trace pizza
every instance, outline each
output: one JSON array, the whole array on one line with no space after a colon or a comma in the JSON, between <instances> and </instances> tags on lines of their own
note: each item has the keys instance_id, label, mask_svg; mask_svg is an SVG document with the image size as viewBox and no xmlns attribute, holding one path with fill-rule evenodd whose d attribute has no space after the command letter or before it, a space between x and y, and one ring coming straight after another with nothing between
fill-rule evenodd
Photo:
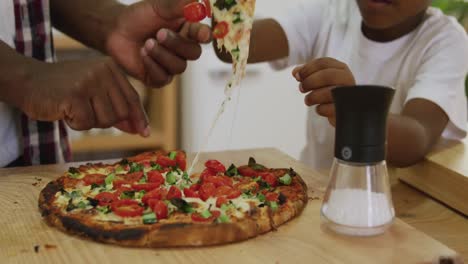
<instances>
[{"instance_id":1,"label":"pizza","mask_svg":"<svg viewBox=\"0 0 468 264\"><path fill-rule=\"evenodd\" d=\"M244 76L249 54L250 38L253 25L256 0L210 0L211 7L213 14L214 23L213 32L213 37L217 39L217 43L218 49L227 51L231 55L233 66L233 75L227 86L225 91L228 96L234 86L238 85Z\"/></svg>"},{"instance_id":2,"label":"pizza","mask_svg":"<svg viewBox=\"0 0 468 264\"><path fill-rule=\"evenodd\" d=\"M207 17L213 18L213 30L212 35L217 41L218 49L227 51L231 56L233 64L233 74L226 86L225 91L226 96L230 98L233 87L238 86L244 76L249 54L250 40L254 19L256 0L202 0L202 2L193 2L184 7L184 14L186 21L194 23L199 22Z\"/></svg>"},{"instance_id":3,"label":"pizza","mask_svg":"<svg viewBox=\"0 0 468 264\"><path fill-rule=\"evenodd\" d=\"M231 55L233 74L227 82L224 91L225 97L221 103L212 123L208 131L206 143L200 149L196 155L193 163L188 172L192 172L194 165L198 164L198 159L201 151L207 145L214 130L227 105L232 99L232 94L234 87L239 86L245 74L245 71L249 56L250 40L254 19L256 0L202 0L198 2L192 2L184 7L184 16L187 21L193 23L197 23L207 17L212 18L213 26L212 35L217 41L217 48L221 51L226 51Z\"/></svg>"},{"instance_id":4,"label":"pizza","mask_svg":"<svg viewBox=\"0 0 468 264\"><path fill-rule=\"evenodd\" d=\"M39 209L47 223L67 233L77 235L101 242L136 247L181 247L204 246L229 243L248 239L275 229L282 224L299 215L307 202L306 186L300 176L292 169L278 169L268 168L256 162L254 158L250 158L248 164L238 167L232 164L228 167L216 160L207 160L203 172L189 175L185 171L187 165L186 156L183 151L157 151L143 153L112 164L96 163L72 167L59 178L48 183L41 192L39 198Z\"/></svg>"}]
</instances>

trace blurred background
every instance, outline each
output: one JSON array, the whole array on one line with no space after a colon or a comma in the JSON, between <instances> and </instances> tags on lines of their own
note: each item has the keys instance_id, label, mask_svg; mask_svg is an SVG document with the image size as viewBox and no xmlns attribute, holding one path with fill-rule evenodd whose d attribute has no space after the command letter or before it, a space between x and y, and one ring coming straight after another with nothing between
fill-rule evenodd
<instances>
[{"instance_id":1,"label":"blurred background","mask_svg":"<svg viewBox=\"0 0 468 264\"><path fill-rule=\"evenodd\" d=\"M299 158L300 152L305 143L305 130L306 108L303 102L303 97L298 91L298 84L290 75L290 68L280 72L273 71L268 64L248 65L246 72L246 76L216 127L208 145L205 145L207 133L220 104L224 98L224 86L231 73L231 66L218 61L211 45L205 45L203 49L203 54L200 60L190 63L186 73L174 79L172 83L162 89L155 89L148 87L133 79L129 79L139 93L149 116L152 133L151 137L146 139L123 133L116 129L95 129L85 132L70 131L73 155L75 161L117 158L134 154L145 150L164 149L183 149L191 153L199 150L208 151L249 148L274 147L283 151L295 158ZM70 60L98 56L102 55L70 39L56 30L54 36L58 60ZM434 0L433 5L454 16L468 29L468 0ZM282 11L284 0L257 0L256 17L273 17ZM132 0L120 0L128 4L138 1ZM301 0L289 0L289 5Z\"/></svg>"}]
</instances>

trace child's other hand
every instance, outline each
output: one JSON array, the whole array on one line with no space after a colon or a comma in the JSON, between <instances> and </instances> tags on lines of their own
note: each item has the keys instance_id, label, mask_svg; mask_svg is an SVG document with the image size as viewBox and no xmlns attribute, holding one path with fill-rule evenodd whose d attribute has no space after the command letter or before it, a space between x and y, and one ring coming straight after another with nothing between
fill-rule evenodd
<instances>
[{"instance_id":1,"label":"child's other hand","mask_svg":"<svg viewBox=\"0 0 468 264\"><path fill-rule=\"evenodd\" d=\"M307 94L305 98L305 104L308 106L312 106L317 105L316 111L321 116L325 116L334 127L335 125L335 109L331 92L332 89L338 86L342 86L355 85L355 80L353 74L346 64L332 58L322 58L318 59L315 59L304 65L296 67L293 71L293 75L300 84L299 88L301 92Z\"/></svg>"}]
</instances>

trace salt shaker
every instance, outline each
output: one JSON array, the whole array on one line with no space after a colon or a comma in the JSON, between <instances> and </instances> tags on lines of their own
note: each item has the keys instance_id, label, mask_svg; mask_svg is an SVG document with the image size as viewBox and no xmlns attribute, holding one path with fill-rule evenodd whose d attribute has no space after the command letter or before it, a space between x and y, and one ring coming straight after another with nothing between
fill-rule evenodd
<instances>
[{"instance_id":1,"label":"salt shaker","mask_svg":"<svg viewBox=\"0 0 468 264\"><path fill-rule=\"evenodd\" d=\"M335 88L332 92L336 110L335 160L331 171L328 186L321 209L321 218L324 225L333 231L342 234L354 236L371 236L381 234L393 223L395 213L392 201L387 168L385 160L386 152L386 123L390 105L392 101L394 93L393 89L381 86L353 86Z\"/></svg>"}]
</instances>

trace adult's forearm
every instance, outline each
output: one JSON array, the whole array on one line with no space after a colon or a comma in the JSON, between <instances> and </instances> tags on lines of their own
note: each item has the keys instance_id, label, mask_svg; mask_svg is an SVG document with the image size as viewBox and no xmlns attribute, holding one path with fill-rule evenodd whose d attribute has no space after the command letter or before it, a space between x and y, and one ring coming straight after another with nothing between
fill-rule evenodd
<instances>
[{"instance_id":1,"label":"adult's forearm","mask_svg":"<svg viewBox=\"0 0 468 264\"><path fill-rule=\"evenodd\" d=\"M19 54L3 42L0 40L0 72L3 74L0 74L0 101L13 106L20 107L22 101L27 95L24 94L24 88L28 83L32 69L36 65L42 63L31 58L25 57Z\"/></svg>"},{"instance_id":2,"label":"adult's forearm","mask_svg":"<svg viewBox=\"0 0 468 264\"><path fill-rule=\"evenodd\" d=\"M61 31L86 45L101 51L105 53L105 42L116 22L116 18L125 6L114 0L82 0L76 1L50 0L51 10L52 25Z\"/></svg>"},{"instance_id":3,"label":"adult's forearm","mask_svg":"<svg viewBox=\"0 0 468 264\"><path fill-rule=\"evenodd\" d=\"M399 167L407 167L421 161L428 152L432 146L432 143L425 128L421 123L414 119L409 117L398 115L390 115L388 121L388 134L387 157L389 164Z\"/></svg>"}]
</instances>

